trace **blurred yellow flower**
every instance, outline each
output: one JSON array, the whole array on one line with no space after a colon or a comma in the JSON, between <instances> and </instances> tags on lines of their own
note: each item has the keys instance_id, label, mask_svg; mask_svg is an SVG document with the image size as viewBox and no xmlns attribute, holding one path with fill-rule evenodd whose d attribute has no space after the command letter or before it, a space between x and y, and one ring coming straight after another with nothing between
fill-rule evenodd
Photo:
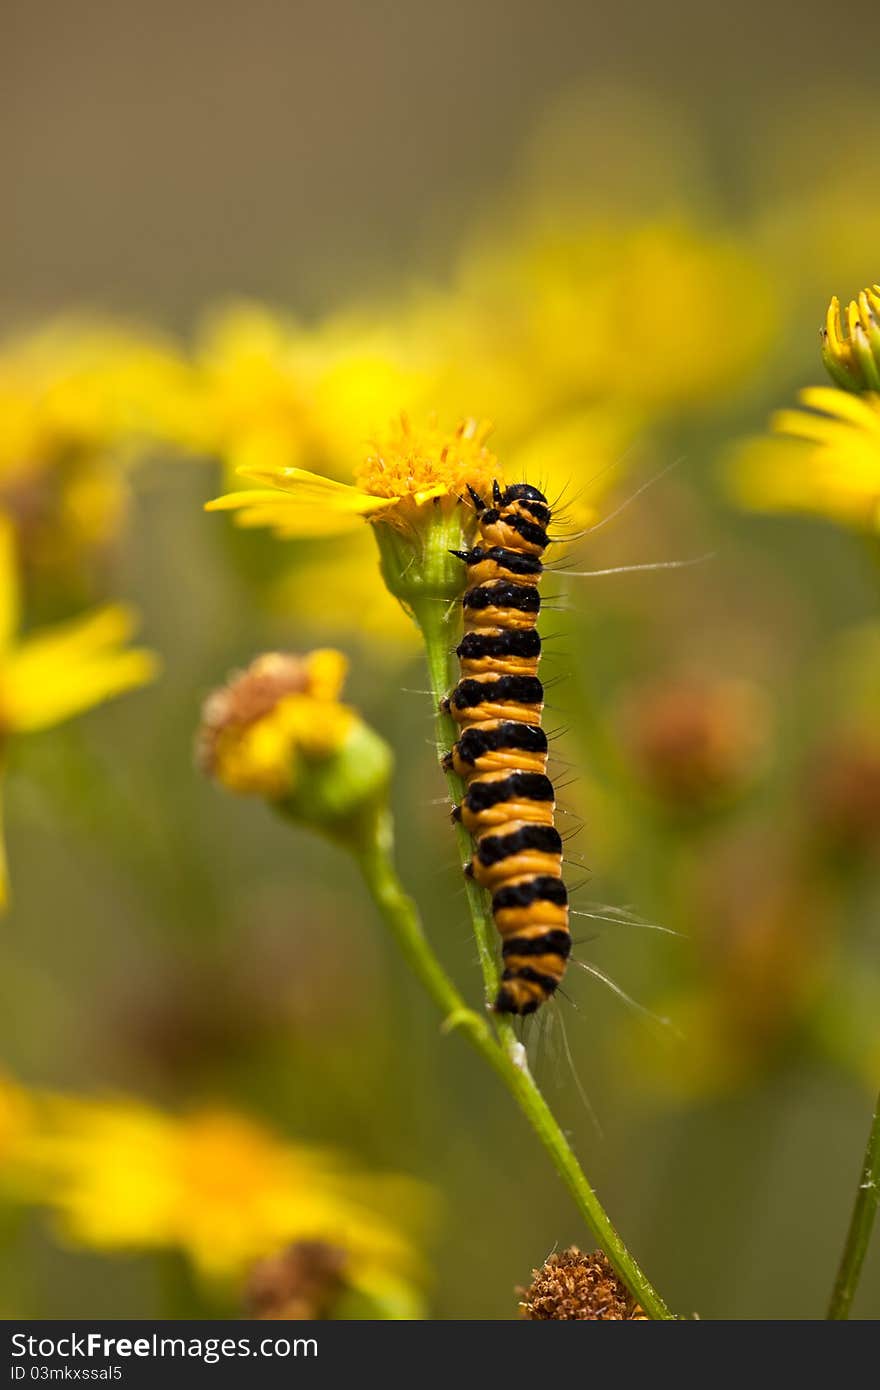
<instances>
[{"instance_id":1,"label":"blurred yellow flower","mask_svg":"<svg viewBox=\"0 0 880 1390\"><path fill-rule=\"evenodd\" d=\"M813 512L861 530L875 531L880 520L880 395L871 392L860 396L832 387L813 387L803 390L798 398L806 409L782 410L770 421L776 436L751 439L738 446L724 465L730 488L738 503L757 510Z\"/></svg>"},{"instance_id":2,"label":"blurred yellow flower","mask_svg":"<svg viewBox=\"0 0 880 1390\"><path fill-rule=\"evenodd\" d=\"M321 639L356 641L371 645L382 642L383 658L406 660L418 647L418 633L411 620L385 587L377 562L373 538L365 527L362 532L348 535L343 545L319 547L299 556L296 563L286 570L268 593L267 606L280 615L296 614L298 628L307 634L320 635Z\"/></svg>"},{"instance_id":3,"label":"blurred yellow flower","mask_svg":"<svg viewBox=\"0 0 880 1390\"><path fill-rule=\"evenodd\" d=\"M291 791L295 783L297 758L323 760L338 750L348 737L357 719L354 711L338 701L348 667L343 654L331 649L320 649L302 657L286 653L265 653L205 701L199 735L199 760L204 770L231 790L278 799Z\"/></svg>"},{"instance_id":4,"label":"blurred yellow flower","mask_svg":"<svg viewBox=\"0 0 880 1390\"><path fill-rule=\"evenodd\" d=\"M532 224L523 231L494 238L466 253L457 294L469 311L450 361L483 387L484 373L474 375L475 353L488 362L488 390L480 397L499 418L546 418L550 410L604 401L623 403L643 421L698 406L737 386L762 357L775 321L773 297L752 256L730 237L704 233L685 218L610 221L585 212L552 206L534 210ZM520 403L494 399L491 381L502 372L510 379ZM721 329L707 333L705 316L698 306L704 306Z\"/></svg>"},{"instance_id":5,"label":"blurred yellow flower","mask_svg":"<svg viewBox=\"0 0 880 1390\"><path fill-rule=\"evenodd\" d=\"M391 767L391 750L354 710L339 699L348 664L342 654L332 649L319 649L304 656L277 652L265 653L213 693L203 706L197 753L203 770L232 792L262 796L291 818L356 848L366 833L369 837L385 810Z\"/></svg>"},{"instance_id":6,"label":"blurred yellow flower","mask_svg":"<svg viewBox=\"0 0 880 1390\"><path fill-rule=\"evenodd\" d=\"M5 1073L0 1073L0 1191L6 1192L13 1191L18 1192L26 1181L26 1175L22 1160L24 1149L33 1131L34 1115L31 1099L25 1089Z\"/></svg>"},{"instance_id":7,"label":"blurred yellow flower","mask_svg":"<svg viewBox=\"0 0 880 1390\"><path fill-rule=\"evenodd\" d=\"M192 407L192 378L186 362L173 346L153 333L92 320L65 319L11 338L0 346L0 504L15 521L24 541L27 563L59 570L91 549L103 547L117 535L125 514L128 496L127 470L149 444L186 438Z\"/></svg>"},{"instance_id":8,"label":"blurred yellow flower","mask_svg":"<svg viewBox=\"0 0 880 1390\"><path fill-rule=\"evenodd\" d=\"M397 335L383 322L356 315L333 317L311 329L285 318L263 305L243 302L209 315L196 347L195 362L198 381L198 406L192 442L204 452L217 454L231 469L268 470L285 467L306 467L345 477L353 457L361 457L372 434L394 410L421 399L421 376L411 352L404 363Z\"/></svg>"},{"instance_id":9,"label":"blurred yellow flower","mask_svg":"<svg viewBox=\"0 0 880 1390\"><path fill-rule=\"evenodd\" d=\"M418 1279L419 1262L407 1231L423 1221L429 1198L416 1182L394 1175L361 1173L335 1151L286 1141L256 1121L226 1109L203 1109L177 1118L131 1098L101 1099L48 1097L41 1131L31 1144L31 1160L42 1184L43 1200L58 1216L62 1233L72 1242L102 1251L179 1248L192 1262L199 1274L210 1280L240 1280L255 1261L292 1241L321 1241L345 1251L351 1282L364 1287L393 1280L404 1286Z\"/></svg>"},{"instance_id":10,"label":"blurred yellow flower","mask_svg":"<svg viewBox=\"0 0 880 1390\"><path fill-rule=\"evenodd\" d=\"M137 624L132 611L121 605L109 605L63 624L18 638L19 599L13 529L10 522L0 514L0 746L11 736L46 729L128 690L143 685L157 675L157 658L147 650L125 646ZM0 848L0 907L7 901L7 875Z\"/></svg>"}]
</instances>

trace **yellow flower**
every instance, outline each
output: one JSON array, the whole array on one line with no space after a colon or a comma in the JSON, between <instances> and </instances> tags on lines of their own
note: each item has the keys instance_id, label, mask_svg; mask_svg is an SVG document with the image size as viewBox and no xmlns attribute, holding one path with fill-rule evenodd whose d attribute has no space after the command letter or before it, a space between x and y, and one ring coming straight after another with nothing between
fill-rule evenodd
<instances>
[{"instance_id":1,"label":"yellow flower","mask_svg":"<svg viewBox=\"0 0 880 1390\"><path fill-rule=\"evenodd\" d=\"M434 416L417 429L403 413L385 436L375 442L350 485L294 467L238 470L264 487L228 494L206 504L206 511L232 510L241 527L270 527L280 539L352 538L340 568L335 566L324 594L319 582L308 603L335 604L332 623L363 633L366 624L400 642L400 627L377 597L374 572L353 537L369 522L379 547L381 572L385 587L423 628L427 608L454 600L462 591L465 576L455 553L473 542L477 521L470 490L487 499L504 479L497 457L486 447L491 424L468 419L452 431L442 429ZM598 437L587 487L574 486L565 505L566 525L582 525L594 515L593 500L608 485L610 440L619 438L609 418L598 422L592 412L578 412L561 419L515 453L513 478L533 477L555 499L548 476L563 452L580 453L588 429ZM295 574L285 581L280 593L296 593L314 572L314 563L304 576Z\"/></svg>"},{"instance_id":2,"label":"yellow flower","mask_svg":"<svg viewBox=\"0 0 880 1390\"><path fill-rule=\"evenodd\" d=\"M770 422L777 436L750 440L737 447L725 466L731 489L738 502L756 510L813 512L858 529L875 531L880 521L880 395L868 393L859 396L831 387L811 387L802 391L799 398L805 409L779 411Z\"/></svg>"},{"instance_id":3,"label":"yellow flower","mask_svg":"<svg viewBox=\"0 0 880 1390\"><path fill-rule=\"evenodd\" d=\"M361 533L347 534L343 544L309 547L282 575L268 593L267 603L273 613L285 616L296 613L298 626L305 634L320 634L322 640L360 641L376 652L376 643L382 643L382 661L408 660L418 646L418 631L398 602L389 594L377 565L375 543L365 526Z\"/></svg>"},{"instance_id":4,"label":"yellow flower","mask_svg":"<svg viewBox=\"0 0 880 1390\"><path fill-rule=\"evenodd\" d=\"M497 461L484 444L490 427L470 420L451 432L444 432L432 421L423 432L415 432L405 414L386 439L377 443L357 473L354 485L339 482L297 467L243 468L239 472L272 488L231 493L208 503L206 510L236 510L240 526L269 526L282 539L343 534L358 527L362 521L381 520L404 530L417 526L429 505L441 500L456 506L471 486L488 496L494 479L499 477Z\"/></svg>"},{"instance_id":5,"label":"yellow flower","mask_svg":"<svg viewBox=\"0 0 880 1390\"><path fill-rule=\"evenodd\" d=\"M475 515L467 499L468 485L487 497L503 469L486 444L491 426L471 420L445 431L431 412L419 426L404 412L369 450L352 451L350 459L363 458L352 484L295 466L241 467L239 474L261 484L259 488L232 492L207 504L207 511L232 510L241 528L269 528L282 540L319 541L345 537L345 544L324 552L319 545L301 554L272 589L267 602L274 608L296 612L323 634L336 634L382 642L391 655L406 655L416 640L415 628L401 616L411 617L421 589L430 590L429 601L455 598L462 584L461 565L447 554L472 542ZM523 433L509 448L502 473L509 480L533 481L553 501L562 500L563 529L573 533L595 519L597 501L619 479L636 427L633 414L588 406L559 413ZM367 530L372 529L382 554L382 570L377 569Z\"/></svg>"},{"instance_id":6,"label":"yellow flower","mask_svg":"<svg viewBox=\"0 0 880 1390\"><path fill-rule=\"evenodd\" d=\"M23 1189L29 1189L29 1177L24 1160L24 1153L34 1127L34 1109L31 1099L26 1090L5 1073L0 1073L0 1190L4 1193L18 1193Z\"/></svg>"},{"instance_id":7,"label":"yellow flower","mask_svg":"<svg viewBox=\"0 0 880 1390\"><path fill-rule=\"evenodd\" d=\"M392 755L385 742L339 696L347 667L344 656L332 649L322 649L303 657L288 653L266 653L209 697L204 706L198 741L198 757L203 770L231 791L264 796L286 815L353 848L359 848L385 810Z\"/></svg>"},{"instance_id":8,"label":"yellow flower","mask_svg":"<svg viewBox=\"0 0 880 1390\"><path fill-rule=\"evenodd\" d=\"M0 502L15 521L26 544L26 560L38 566L57 570L115 537L125 516L128 493L127 469L152 442L184 438L191 409L192 382L188 366L172 346L154 334L110 323L69 319L11 338L0 346Z\"/></svg>"},{"instance_id":9,"label":"yellow flower","mask_svg":"<svg viewBox=\"0 0 880 1390\"><path fill-rule=\"evenodd\" d=\"M352 1283L366 1286L391 1279L406 1283L418 1275L419 1262L405 1229L419 1222L425 1211L427 1196L416 1183L399 1177L361 1173L336 1152L286 1141L248 1117L223 1109L204 1109L177 1118L131 1098L103 1099L49 1097L41 1132L32 1142L30 1159L42 1182L43 1200L58 1215L63 1233L71 1242L101 1251L179 1248L207 1280L240 1280L255 1261L292 1241L321 1241L345 1251Z\"/></svg>"},{"instance_id":10,"label":"yellow flower","mask_svg":"<svg viewBox=\"0 0 880 1390\"><path fill-rule=\"evenodd\" d=\"M420 400L420 371L404 364L396 334L380 320L353 315L334 317L310 330L256 303L237 303L209 316L196 349L199 405L195 442L203 451L218 454L230 468L266 469L295 466L316 468L344 478L351 458L361 454L369 437L400 404Z\"/></svg>"},{"instance_id":11,"label":"yellow flower","mask_svg":"<svg viewBox=\"0 0 880 1390\"><path fill-rule=\"evenodd\" d=\"M239 673L225 686L214 692L205 703L199 737L199 760L204 770L231 790L277 799L289 794L295 786L298 760L323 761L341 749L358 719L354 711L338 701L348 665L340 652L325 648L300 657L291 654L267 653L257 658L245 672Z\"/></svg>"},{"instance_id":12,"label":"yellow flower","mask_svg":"<svg viewBox=\"0 0 880 1390\"><path fill-rule=\"evenodd\" d=\"M46 729L152 679L158 670L155 656L147 650L125 646L136 625L133 612L122 605L108 605L61 625L18 638L19 601L13 532L10 522L0 514L0 747L12 736ZM0 849L0 906L7 900L7 879Z\"/></svg>"},{"instance_id":13,"label":"yellow flower","mask_svg":"<svg viewBox=\"0 0 880 1390\"><path fill-rule=\"evenodd\" d=\"M880 391L880 285L860 291L857 299L850 302L846 311L846 332L842 326L840 302L835 295L830 302L822 335L823 360L830 374L839 385L850 391Z\"/></svg>"},{"instance_id":14,"label":"yellow flower","mask_svg":"<svg viewBox=\"0 0 880 1390\"><path fill-rule=\"evenodd\" d=\"M426 607L453 600L463 589L462 565L454 554L474 538L477 514L468 490L488 497L500 475L497 460L485 445L490 426L467 420L453 431L443 431L433 419L421 430L414 430L405 414L384 439L375 444L356 475L354 484L345 484L296 468L242 470L251 477L274 488L233 493L208 503L207 510L234 510L244 526L270 526L280 538L338 536L357 529L365 522L373 523L385 585L422 627Z\"/></svg>"},{"instance_id":15,"label":"yellow flower","mask_svg":"<svg viewBox=\"0 0 880 1390\"><path fill-rule=\"evenodd\" d=\"M660 418L716 399L743 380L761 358L774 323L774 301L754 259L735 240L703 232L684 217L614 220L553 203L535 207L523 230L492 239L466 253L459 282L460 322L451 371L481 382L481 398L500 419L519 419L530 428L553 411L599 403L622 404L643 420ZM724 323L724 330L710 335L693 305L710 305L713 322ZM501 400L495 394L506 380L509 387Z\"/></svg>"}]
</instances>

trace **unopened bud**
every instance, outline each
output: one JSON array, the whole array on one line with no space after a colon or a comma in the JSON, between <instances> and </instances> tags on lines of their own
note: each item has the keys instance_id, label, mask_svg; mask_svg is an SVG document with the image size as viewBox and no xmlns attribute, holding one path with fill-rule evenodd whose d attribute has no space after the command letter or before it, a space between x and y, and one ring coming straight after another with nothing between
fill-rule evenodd
<instances>
[{"instance_id":1,"label":"unopened bud","mask_svg":"<svg viewBox=\"0 0 880 1390\"><path fill-rule=\"evenodd\" d=\"M340 840L352 839L384 807L391 770L391 753L386 743L363 721L355 710L338 699L347 667L339 652L320 650L304 656L274 652L258 657L246 671L238 674L205 701L197 743L197 757L202 770L233 792L263 796L291 818Z\"/></svg>"},{"instance_id":2,"label":"unopened bud","mask_svg":"<svg viewBox=\"0 0 880 1390\"><path fill-rule=\"evenodd\" d=\"M839 386L853 392L880 391L880 284L861 291L855 300L851 301L842 315L838 297L833 297L828 308L825 327L821 331L822 355L826 369Z\"/></svg>"}]
</instances>

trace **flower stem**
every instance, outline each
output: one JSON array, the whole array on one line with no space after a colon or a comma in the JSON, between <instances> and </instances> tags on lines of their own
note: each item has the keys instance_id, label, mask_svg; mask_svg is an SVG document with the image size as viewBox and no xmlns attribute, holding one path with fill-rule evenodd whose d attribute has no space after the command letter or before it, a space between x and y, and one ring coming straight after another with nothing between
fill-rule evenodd
<instances>
[{"instance_id":1,"label":"flower stem","mask_svg":"<svg viewBox=\"0 0 880 1390\"><path fill-rule=\"evenodd\" d=\"M416 905L402 887L393 864L393 830L390 815L386 810L377 820L374 837L365 843L357 855L360 868L371 896L413 971L438 1008L445 1015L444 1028L449 1029L461 1026L475 1039L484 1037L491 1042L491 1033L486 1020L467 1006L436 956L425 935Z\"/></svg>"},{"instance_id":2,"label":"flower stem","mask_svg":"<svg viewBox=\"0 0 880 1390\"><path fill-rule=\"evenodd\" d=\"M844 1320L848 1318L869 1244L880 1199L880 1095L876 1107L868 1139L860 1182L857 1191L845 1244L827 1315L827 1319Z\"/></svg>"},{"instance_id":3,"label":"flower stem","mask_svg":"<svg viewBox=\"0 0 880 1390\"><path fill-rule=\"evenodd\" d=\"M880 1199L880 1095L878 1095L864 1156L861 1175L855 1198L845 1243L826 1317L830 1320L844 1320L848 1319L872 1233ZM873 536L870 541L870 555L876 566L880 560L880 546Z\"/></svg>"},{"instance_id":4,"label":"flower stem","mask_svg":"<svg viewBox=\"0 0 880 1390\"><path fill-rule=\"evenodd\" d=\"M463 1024L471 1042L499 1075L552 1160L585 1221L603 1247L616 1272L652 1319L670 1320L674 1316L627 1249L592 1188L562 1130L531 1075L524 1050L509 1018L493 1015L496 1037L484 1019L469 1010L443 971L423 933L415 906L399 885L391 858L390 844L360 862L376 904L396 934L417 974L447 1016L447 1026ZM440 708L440 702L454 684L451 655L450 605L430 601L412 605L425 641L431 689L438 713L437 744L440 755L450 748L455 737L455 724ZM467 879L468 897L488 1005L494 1001L499 981L494 927L486 895L473 880ZM469 860L473 849L467 831L457 825L458 842L463 860ZM453 798L459 802L464 791L460 779L452 772L446 773Z\"/></svg>"},{"instance_id":5,"label":"flower stem","mask_svg":"<svg viewBox=\"0 0 880 1390\"><path fill-rule=\"evenodd\" d=\"M604 1248L614 1268L647 1313L654 1319L669 1319L673 1316L630 1254L604 1210L558 1124L530 1074L521 1045L515 1042L516 1052L496 1040L485 1018L468 1008L433 951L423 931L417 907L401 886L394 867L391 819L385 814L377 823L374 841L361 849L357 858L372 900L400 946L413 971L444 1016L445 1031L460 1028L505 1084L550 1156L586 1222Z\"/></svg>"},{"instance_id":6,"label":"flower stem","mask_svg":"<svg viewBox=\"0 0 880 1390\"><path fill-rule=\"evenodd\" d=\"M415 616L424 638L430 683L436 714L436 743L438 758L443 756L451 747L457 735L454 720L440 708L440 702L450 691L454 683L451 667L451 645L450 604L431 601L414 606ZM484 983L486 1002L490 1006L497 995L500 979L495 946L494 926L485 892L471 877L465 877L466 893ZM472 846L469 833L460 822L455 822L456 841L462 864L466 864L472 856ZM460 804L464 792L463 782L451 768L445 774L453 803Z\"/></svg>"}]
</instances>

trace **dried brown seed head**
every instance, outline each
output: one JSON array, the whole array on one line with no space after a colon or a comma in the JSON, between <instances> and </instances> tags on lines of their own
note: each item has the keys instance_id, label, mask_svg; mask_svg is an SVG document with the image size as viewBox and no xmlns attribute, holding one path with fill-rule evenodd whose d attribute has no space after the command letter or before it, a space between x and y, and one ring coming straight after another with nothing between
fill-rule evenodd
<instances>
[{"instance_id":1,"label":"dried brown seed head","mask_svg":"<svg viewBox=\"0 0 880 1390\"><path fill-rule=\"evenodd\" d=\"M562 1252L550 1255L540 1270L533 1270L533 1282L527 1290L519 1290L521 1317L530 1320L647 1320L646 1315L614 1271L606 1256L600 1251L584 1254L575 1245Z\"/></svg>"}]
</instances>

